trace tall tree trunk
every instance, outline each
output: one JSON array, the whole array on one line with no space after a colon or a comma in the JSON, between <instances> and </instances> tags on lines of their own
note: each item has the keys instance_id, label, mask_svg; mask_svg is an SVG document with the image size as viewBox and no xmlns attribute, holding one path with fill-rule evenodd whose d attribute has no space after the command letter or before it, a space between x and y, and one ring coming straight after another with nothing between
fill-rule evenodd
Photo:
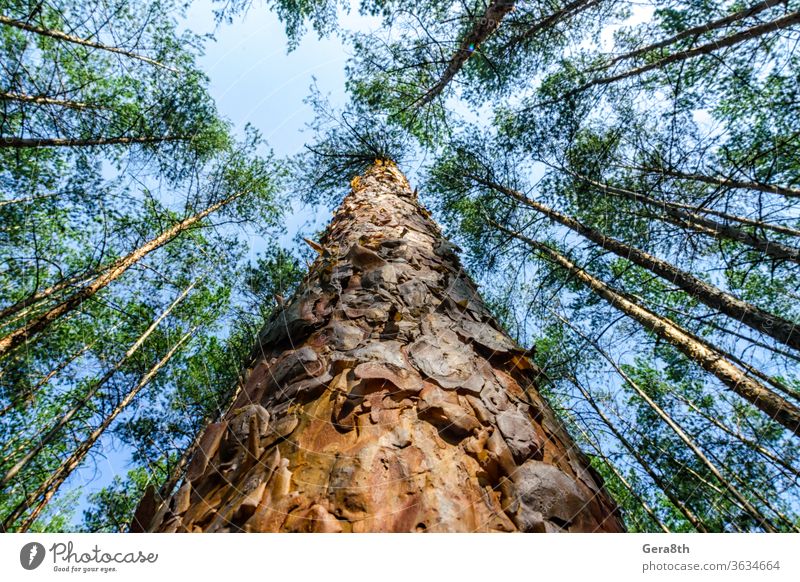
<instances>
[{"instance_id":1,"label":"tall tree trunk","mask_svg":"<svg viewBox=\"0 0 800 582\"><path fill-rule=\"evenodd\" d=\"M666 206L677 209L681 209L693 214L714 216L732 222L755 227L761 230L766 230L785 235L796 237L800 237L800 230L782 225L770 223L724 212L707 207L694 205L654 198L654 202L660 207ZM612 187L606 184L594 181L577 173L567 170L563 170L579 179L604 190ZM645 196L636 192L624 190L638 196Z\"/></svg>"},{"instance_id":2,"label":"tall tree trunk","mask_svg":"<svg viewBox=\"0 0 800 582\"><path fill-rule=\"evenodd\" d=\"M319 244L320 255L292 300L274 315L259 337L246 384L222 422L210 424L167 513L140 518L156 531L332 531L621 531L623 526L601 480L534 387L538 373L518 346L496 325L450 245L416 198L405 178L392 162L379 161L357 178Z\"/></svg>"},{"instance_id":3,"label":"tall tree trunk","mask_svg":"<svg viewBox=\"0 0 800 582\"><path fill-rule=\"evenodd\" d=\"M683 180L695 181L712 185L728 188L750 190L782 195L788 197L800 197L800 189L774 184L763 183L718 176L709 176L704 174L688 172L683 172L675 169L667 168L651 168L635 167L631 169L639 170L647 173L667 176Z\"/></svg>"},{"instance_id":4,"label":"tall tree trunk","mask_svg":"<svg viewBox=\"0 0 800 582\"><path fill-rule=\"evenodd\" d=\"M245 194L245 192L237 192L176 224L138 248L113 263L88 284L60 303L34 318L29 322L0 339L0 359L21 344L31 339L44 330L61 316L77 308L122 275L140 260L194 226L211 214L231 203Z\"/></svg>"},{"instance_id":5,"label":"tall tree trunk","mask_svg":"<svg viewBox=\"0 0 800 582\"><path fill-rule=\"evenodd\" d=\"M603 65L590 69L586 72L594 72L606 69L622 61L632 59L692 37L698 37L702 34L723 28L744 19L749 18L767 9L786 3L786 0L764 0L746 8L724 17L689 28L678 33L673 36L618 56Z\"/></svg>"},{"instance_id":6,"label":"tall tree trunk","mask_svg":"<svg viewBox=\"0 0 800 582\"><path fill-rule=\"evenodd\" d=\"M662 210L664 215L656 217L681 227L714 238L731 240L750 247L776 260L787 260L800 264L800 249L754 235L737 227L721 223L681 208L674 204L659 200L639 193L605 184L574 174L578 178L603 192L636 201Z\"/></svg>"},{"instance_id":7,"label":"tall tree trunk","mask_svg":"<svg viewBox=\"0 0 800 582\"><path fill-rule=\"evenodd\" d=\"M514 9L516 0L491 0L484 13L479 17L461 40L458 48L449 61L439 80L418 99L417 106L423 106L434 100L452 80L479 46L495 32L504 17Z\"/></svg>"},{"instance_id":8,"label":"tall tree trunk","mask_svg":"<svg viewBox=\"0 0 800 582\"><path fill-rule=\"evenodd\" d=\"M492 181L473 176L474 180L508 196L579 234L603 248L649 271L670 282L702 303L715 310L743 323L758 332L767 335L795 349L800 350L800 328L797 324L767 312L720 289L676 267L670 263L591 228L571 217L560 213L540 203L525 196L520 192L503 186Z\"/></svg>"},{"instance_id":9,"label":"tall tree trunk","mask_svg":"<svg viewBox=\"0 0 800 582\"><path fill-rule=\"evenodd\" d=\"M11 410L24 404L26 408L33 403L38 392L45 385L56 375L76 360L95 345L98 340L86 344L70 356L61 361L34 384L30 389L19 395L15 395L11 398L9 403L0 410L0 419ZM109 330L109 335L113 331Z\"/></svg>"},{"instance_id":10,"label":"tall tree trunk","mask_svg":"<svg viewBox=\"0 0 800 582\"><path fill-rule=\"evenodd\" d=\"M571 377L570 379L581 392L584 398L605 425L623 446L635 459L655 484L669 500L684 516L691 525L699 532L707 533L709 530L696 513L672 491L672 481L661 476L642 455L639 448L629 441L602 410L594 399L577 380L577 378Z\"/></svg>"},{"instance_id":11,"label":"tall tree trunk","mask_svg":"<svg viewBox=\"0 0 800 582\"><path fill-rule=\"evenodd\" d=\"M72 405L56 422L45 435L37 440L35 445L31 446L30 442L26 442L13 453L12 457L22 451L27 449L25 455L12 466L0 480L0 487L4 487L37 455L51 442L72 419L77 414L91 401L98 392L128 361L139 349L158 326L173 310L179 303L183 301L197 282L197 280L188 286L148 327L126 351L120 359L99 379L91 384L83 396Z\"/></svg>"},{"instance_id":12,"label":"tall tree trunk","mask_svg":"<svg viewBox=\"0 0 800 582\"><path fill-rule=\"evenodd\" d=\"M114 53L172 71L173 72L179 72L175 68L168 66L153 59L119 47L110 46L89 39L85 39L57 30L44 28L22 21L0 15L0 24L10 26L33 33L52 38L66 42Z\"/></svg>"},{"instance_id":13,"label":"tall tree trunk","mask_svg":"<svg viewBox=\"0 0 800 582\"><path fill-rule=\"evenodd\" d=\"M659 69L668 65L704 55L708 55L724 48L728 48L773 32L792 27L800 22L800 11L795 11L770 21L756 25L736 33L709 42L703 45L675 53L647 64L612 75L603 77L598 77L586 82L574 89L568 91L559 97L559 101L579 94L593 87L608 85L629 78L638 76L655 69ZM553 103L556 101L548 100L533 105L537 107Z\"/></svg>"},{"instance_id":14,"label":"tall tree trunk","mask_svg":"<svg viewBox=\"0 0 800 582\"><path fill-rule=\"evenodd\" d=\"M47 147L80 147L114 145L148 144L190 140L191 136L127 136L83 138L24 138L9 136L0 136L0 148L24 148Z\"/></svg>"},{"instance_id":15,"label":"tall tree trunk","mask_svg":"<svg viewBox=\"0 0 800 582\"><path fill-rule=\"evenodd\" d=\"M30 103L40 105L52 105L79 110L90 109L99 107L84 103L68 100L63 100L41 95L32 95L10 92L6 92L0 91L0 100L16 101L26 103Z\"/></svg>"},{"instance_id":16,"label":"tall tree trunk","mask_svg":"<svg viewBox=\"0 0 800 582\"><path fill-rule=\"evenodd\" d=\"M156 364L148 371L138 381L103 420L100 425L93 430L58 467L5 518L3 524L5 531L9 531L13 524L26 510L33 508L32 512L25 518L17 530L23 532L27 531L50 500L74 470L78 468L89 452L102 435L117 417L125 410L141 391L172 358L186 341L193 335L197 328L195 327L184 334Z\"/></svg>"},{"instance_id":17,"label":"tall tree trunk","mask_svg":"<svg viewBox=\"0 0 800 582\"><path fill-rule=\"evenodd\" d=\"M0 321L20 312L26 308L71 286L79 286L90 282L97 273L102 272L106 268L102 268L89 275L85 272L66 278L43 290L34 292L13 304L9 305L4 308L0 309ZM7 325L11 324L20 318L14 318L13 320L4 323Z\"/></svg>"},{"instance_id":18,"label":"tall tree trunk","mask_svg":"<svg viewBox=\"0 0 800 582\"><path fill-rule=\"evenodd\" d=\"M800 438L800 409L748 375L724 356L722 352L669 319L652 312L625 294L621 293L587 272L551 247L509 229L491 220L494 227L523 242L574 277L589 289L624 314L640 323L643 327L675 347L690 359L715 376L727 387L786 428Z\"/></svg>"},{"instance_id":19,"label":"tall tree trunk","mask_svg":"<svg viewBox=\"0 0 800 582\"><path fill-rule=\"evenodd\" d=\"M735 499L735 503L758 522L765 531L774 532L778 531L768 518L761 513L730 480L723 476L722 471L716 466L676 420L671 417L660 405L651 398L649 394L636 383L599 344L595 339L588 336L582 331L561 316L556 314L560 320L589 344L606 360L625 383L630 386L647 405L678 437L695 455L698 459ZM573 383L579 384L577 378L573 378Z\"/></svg>"}]
</instances>

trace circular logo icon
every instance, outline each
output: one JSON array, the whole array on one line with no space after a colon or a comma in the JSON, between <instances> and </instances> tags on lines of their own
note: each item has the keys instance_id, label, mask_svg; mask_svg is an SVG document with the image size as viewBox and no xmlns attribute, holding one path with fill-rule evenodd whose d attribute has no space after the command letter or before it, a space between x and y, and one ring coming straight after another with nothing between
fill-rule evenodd
<instances>
[{"instance_id":1,"label":"circular logo icon","mask_svg":"<svg viewBox=\"0 0 800 582\"><path fill-rule=\"evenodd\" d=\"M45 549L43 545L37 542L30 542L23 546L20 552L20 562L23 568L27 570L33 570L40 566L45 557Z\"/></svg>"}]
</instances>

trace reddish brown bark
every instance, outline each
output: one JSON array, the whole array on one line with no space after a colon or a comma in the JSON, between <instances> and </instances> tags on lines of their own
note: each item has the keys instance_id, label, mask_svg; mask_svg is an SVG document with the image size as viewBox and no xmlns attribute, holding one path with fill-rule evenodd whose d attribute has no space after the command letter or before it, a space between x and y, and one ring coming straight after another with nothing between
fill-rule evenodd
<instances>
[{"instance_id":1,"label":"reddish brown bark","mask_svg":"<svg viewBox=\"0 0 800 582\"><path fill-rule=\"evenodd\" d=\"M181 487L166 508L144 503L136 517L153 531L236 532L302 531L343 532L414 531L623 531L616 509L601 481L536 389L537 370L492 318L454 252L393 163L378 161L354 184L320 242L322 251L292 301L273 317L260 336L244 389L221 422L209 425ZM144 516L148 504L157 515Z\"/></svg>"}]
</instances>

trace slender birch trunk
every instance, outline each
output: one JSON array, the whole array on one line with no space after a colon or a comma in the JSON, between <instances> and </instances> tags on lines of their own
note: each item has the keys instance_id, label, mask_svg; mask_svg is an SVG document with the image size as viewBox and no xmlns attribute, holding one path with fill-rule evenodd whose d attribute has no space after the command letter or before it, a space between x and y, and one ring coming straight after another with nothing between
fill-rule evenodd
<instances>
[{"instance_id":1,"label":"slender birch trunk","mask_svg":"<svg viewBox=\"0 0 800 582\"><path fill-rule=\"evenodd\" d=\"M535 388L538 371L495 322L453 251L394 163L379 160L351 184L352 188L317 246L320 254L292 300L275 313L258 338L246 385L222 421L209 425L167 512L138 517L151 530L164 532L283 531L365 532L392 531L622 531L622 525L602 482Z\"/></svg>"}]
</instances>

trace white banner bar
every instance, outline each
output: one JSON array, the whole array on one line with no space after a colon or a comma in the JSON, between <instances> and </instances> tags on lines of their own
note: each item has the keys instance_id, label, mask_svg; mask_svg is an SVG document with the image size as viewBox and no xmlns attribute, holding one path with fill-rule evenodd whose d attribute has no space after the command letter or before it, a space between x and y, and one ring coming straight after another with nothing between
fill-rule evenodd
<instances>
[{"instance_id":1,"label":"white banner bar","mask_svg":"<svg viewBox=\"0 0 800 582\"><path fill-rule=\"evenodd\" d=\"M564 580L571 581L623 580L750 580L757 581L800 580L800 534L619 534L548 534L394 534L199 534L160 534L138 535L103 534L0 534L0 570L3 580L81 580L194 582L199 581L339 581L473 581Z\"/></svg>"}]
</instances>

